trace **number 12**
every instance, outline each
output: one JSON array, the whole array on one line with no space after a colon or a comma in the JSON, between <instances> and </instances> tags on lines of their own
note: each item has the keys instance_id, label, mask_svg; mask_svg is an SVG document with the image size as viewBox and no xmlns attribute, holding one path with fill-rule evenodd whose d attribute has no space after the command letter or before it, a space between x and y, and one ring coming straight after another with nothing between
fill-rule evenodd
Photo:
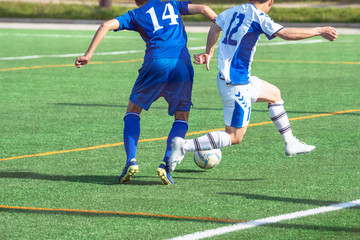
<instances>
[{"instance_id":1,"label":"number 12","mask_svg":"<svg viewBox=\"0 0 360 240\"><path fill-rule=\"evenodd\" d=\"M238 31L238 29L242 24L245 17L245 15L243 14L239 14L239 16L237 12L235 12L231 20L228 28L226 32L226 35L223 41L224 45L225 44L236 46L237 45L237 41L232 39L232 35ZM237 17L239 20L238 24L232 28L231 28L236 19Z\"/></svg>"}]
</instances>

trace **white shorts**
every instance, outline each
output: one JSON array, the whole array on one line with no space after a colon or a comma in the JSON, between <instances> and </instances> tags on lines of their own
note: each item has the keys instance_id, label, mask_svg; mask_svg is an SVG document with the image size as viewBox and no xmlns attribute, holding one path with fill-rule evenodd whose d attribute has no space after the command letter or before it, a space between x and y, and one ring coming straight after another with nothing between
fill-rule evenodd
<instances>
[{"instance_id":1,"label":"white shorts","mask_svg":"<svg viewBox=\"0 0 360 240\"><path fill-rule=\"evenodd\" d=\"M247 126L249 124L251 112L251 103L256 102L259 96L261 88L261 80L255 76L250 76L250 83L245 85L237 85L227 84L225 80L220 79L218 73L217 82L218 90L223 103L223 107L224 119L225 124L229 126L239 128Z\"/></svg>"}]
</instances>

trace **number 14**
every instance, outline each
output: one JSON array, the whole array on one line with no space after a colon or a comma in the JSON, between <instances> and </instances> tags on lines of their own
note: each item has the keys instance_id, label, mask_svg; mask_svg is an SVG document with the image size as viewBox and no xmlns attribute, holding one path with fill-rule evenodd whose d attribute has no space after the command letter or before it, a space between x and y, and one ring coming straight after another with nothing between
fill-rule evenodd
<instances>
[{"instance_id":1,"label":"number 14","mask_svg":"<svg viewBox=\"0 0 360 240\"><path fill-rule=\"evenodd\" d=\"M179 18L178 15L175 14L173 6L169 3L168 2L165 6L165 8L162 16L162 20L170 19L171 21L169 25L178 25L177 18ZM164 28L162 27L164 26L160 26L156 15L154 7L151 7L146 13L150 14L151 19L154 27L154 29L153 33L154 33L160 29ZM168 15L167 13L168 11Z\"/></svg>"}]
</instances>

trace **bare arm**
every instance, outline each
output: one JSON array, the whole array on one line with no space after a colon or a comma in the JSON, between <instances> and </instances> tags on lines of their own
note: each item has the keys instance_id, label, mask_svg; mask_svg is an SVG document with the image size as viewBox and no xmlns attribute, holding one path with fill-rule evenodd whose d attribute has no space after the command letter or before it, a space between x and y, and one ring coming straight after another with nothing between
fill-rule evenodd
<instances>
[{"instance_id":1,"label":"bare arm","mask_svg":"<svg viewBox=\"0 0 360 240\"><path fill-rule=\"evenodd\" d=\"M189 4L188 6L188 10L191 15L196 14L201 14L203 15L210 20L210 21L215 22L215 19L217 15L211 8L205 5Z\"/></svg>"},{"instance_id":2,"label":"bare arm","mask_svg":"<svg viewBox=\"0 0 360 240\"><path fill-rule=\"evenodd\" d=\"M320 36L330 41L334 41L336 40L338 35L336 31L333 27L317 27L315 28L309 28L305 29L299 28L285 28L276 33L275 36L277 36L285 40L299 40L313 37L318 36Z\"/></svg>"},{"instance_id":3,"label":"bare arm","mask_svg":"<svg viewBox=\"0 0 360 240\"><path fill-rule=\"evenodd\" d=\"M82 67L82 65L86 65L90 60L95 50L99 44L103 39L108 32L108 31L115 30L119 28L119 24L118 20L114 19L112 19L102 24L96 32L90 45L84 56L79 56L81 57L76 58L75 65L78 69Z\"/></svg>"},{"instance_id":4,"label":"bare arm","mask_svg":"<svg viewBox=\"0 0 360 240\"><path fill-rule=\"evenodd\" d=\"M197 54L194 55L194 59L195 59L194 63L197 64L206 64L206 67L208 71L210 70L209 65L214 52L215 46L219 37L220 33L222 30L215 22L211 27L209 31L207 40L206 51L205 53Z\"/></svg>"}]
</instances>

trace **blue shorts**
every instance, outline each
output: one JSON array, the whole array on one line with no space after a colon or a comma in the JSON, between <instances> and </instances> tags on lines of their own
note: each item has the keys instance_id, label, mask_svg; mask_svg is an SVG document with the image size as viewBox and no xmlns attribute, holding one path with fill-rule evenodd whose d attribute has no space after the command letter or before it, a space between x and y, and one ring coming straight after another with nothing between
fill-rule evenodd
<instances>
[{"instance_id":1,"label":"blue shorts","mask_svg":"<svg viewBox=\"0 0 360 240\"><path fill-rule=\"evenodd\" d=\"M190 61L187 61L183 59L175 58L161 58L145 62L139 70L139 75L135 83L129 100L147 111L149 109L151 104L161 97L164 97L168 104L168 115L173 116L175 111L190 111L191 104L191 97L194 72Z\"/></svg>"}]
</instances>

